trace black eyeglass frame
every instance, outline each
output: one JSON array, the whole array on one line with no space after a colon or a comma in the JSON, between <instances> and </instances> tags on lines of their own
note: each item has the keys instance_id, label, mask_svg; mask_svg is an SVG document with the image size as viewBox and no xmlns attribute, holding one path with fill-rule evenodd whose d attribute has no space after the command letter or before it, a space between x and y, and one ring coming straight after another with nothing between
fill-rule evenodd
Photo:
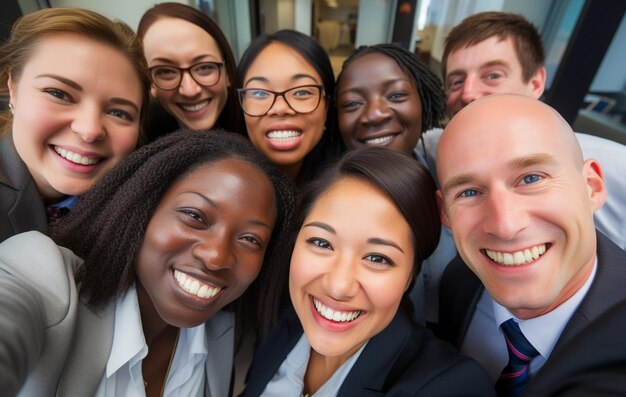
<instances>
[{"instance_id":1,"label":"black eyeglass frame","mask_svg":"<svg viewBox=\"0 0 626 397\"><path fill-rule=\"evenodd\" d=\"M242 111L247 115L251 117L262 117L266 115L271 110L275 103L278 97L282 97L285 102L289 107L291 109L298 114L308 114L314 112L318 108L322 98L328 97L324 93L324 86L320 84L307 84L305 85L298 86L282 91L274 91L265 89L255 88L239 88L236 90L238 94L238 98ZM288 98L284 95L288 92L301 88L305 88L308 87L314 87L319 90L319 94L318 101L314 108L307 112L301 112L294 109L287 99ZM274 96L270 106L268 108L263 114L259 115L254 115L249 113L245 111L242 101L242 94L248 91L262 91L273 94Z\"/></svg>"},{"instance_id":2,"label":"black eyeglass frame","mask_svg":"<svg viewBox=\"0 0 626 397\"><path fill-rule=\"evenodd\" d=\"M150 76L152 83L158 88L162 90L169 91L174 90L179 88L182 82L184 73L187 72L191 77L197 84L205 87L209 87L215 85L220 81L221 77L221 73L222 69L225 64L224 62L203 61L192 65L186 68L180 68L175 66L169 65L159 65L153 66L149 68ZM179 74L178 82L174 87L170 88L164 88L158 85L153 75L153 70L158 68L169 68L178 70ZM209 64L217 66L218 76L215 82L211 84L204 84L198 81L192 72L193 68L204 64Z\"/></svg>"}]
</instances>

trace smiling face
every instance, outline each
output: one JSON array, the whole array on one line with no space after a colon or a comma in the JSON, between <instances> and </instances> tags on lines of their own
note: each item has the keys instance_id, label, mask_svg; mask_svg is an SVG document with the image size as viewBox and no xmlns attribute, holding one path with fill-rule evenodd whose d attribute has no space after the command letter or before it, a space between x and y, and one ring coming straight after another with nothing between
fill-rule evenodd
<instances>
[{"instance_id":1,"label":"smiling face","mask_svg":"<svg viewBox=\"0 0 626 397\"><path fill-rule=\"evenodd\" d=\"M606 194L598 163L591 159L583 163L580 149L570 128L552 109L536 100L518 95L499 95L482 99L454 117L444 132L438 150L438 174L441 182L443 203L442 222L451 228L457 248L465 262L477 275L495 300L521 318L531 318L549 312L573 295L589 276L595 260L596 238L592 216L594 211L603 205Z\"/></svg>"},{"instance_id":2,"label":"smiling face","mask_svg":"<svg viewBox=\"0 0 626 397\"><path fill-rule=\"evenodd\" d=\"M411 154L422 134L422 109L419 94L409 77L392 58L380 53L369 53L354 60L343 72L338 91L339 128L346 146L350 149L366 145L378 145Z\"/></svg>"},{"instance_id":3,"label":"smiling face","mask_svg":"<svg viewBox=\"0 0 626 397\"><path fill-rule=\"evenodd\" d=\"M319 105L314 111L305 114L297 113L287 105L283 97L279 97L266 115L258 117L245 115L245 119L248 135L253 145L273 163L291 177L295 179L305 157L317 144L323 136L328 104L326 97L322 98ZM250 65L244 77L244 88L255 88L276 91L283 91L296 87L306 85L323 85L322 79L313 66L306 61L304 57L295 50L283 44L274 42L263 49ZM280 60L280 67L277 67L276 59ZM328 94L323 92L323 96Z\"/></svg>"},{"instance_id":4,"label":"smiling face","mask_svg":"<svg viewBox=\"0 0 626 397\"><path fill-rule=\"evenodd\" d=\"M163 321L177 327L192 327L204 322L229 303L241 296L258 275L274 225L276 214L275 201L273 188L265 174L247 162L232 158L218 161L195 169L173 185L158 205L148 225L137 262L138 293L150 297L142 300L151 303L155 308L141 308L142 314L156 311Z\"/></svg>"},{"instance_id":5,"label":"smiling face","mask_svg":"<svg viewBox=\"0 0 626 397\"><path fill-rule=\"evenodd\" d=\"M524 81L522 68L514 46L513 38L508 38L502 40L495 35L477 44L466 47L462 47L450 53L446 65L445 87L447 98L447 108L450 118L469 103L484 96L499 93L507 93L527 95L534 98L538 98L544 93L546 70L541 66L528 82Z\"/></svg>"},{"instance_id":6,"label":"smiling face","mask_svg":"<svg viewBox=\"0 0 626 397\"><path fill-rule=\"evenodd\" d=\"M411 231L407 223L392 201L383 193L368 183L356 178L344 177L333 184L316 199L299 232L291 260L289 283L291 300L302 324L308 340L315 351L327 357L337 357L342 363L372 337L381 332L392 320L411 279L414 258Z\"/></svg>"},{"instance_id":7,"label":"smiling face","mask_svg":"<svg viewBox=\"0 0 626 397\"><path fill-rule=\"evenodd\" d=\"M160 66L172 66L180 68L186 68L202 62L211 62L224 63L222 53L215 39L199 26L184 20L176 18L163 17L157 20L146 31L143 40L144 51L149 67ZM161 90L153 84L151 91L152 95L156 97L167 111L181 123L193 130L204 130L212 128L215 124L226 104L228 96L229 77L224 66L222 65L220 78L217 83L211 86L204 86L197 83L188 72L184 72L179 86L172 90Z\"/></svg>"},{"instance_id":8,"label":"smiling face","mask_svg":"<svg viewBox=\"0 0 626 397\"><path fill-rule=\"evenodd\" d=\"M79 35L67 33L58 33L39 40L20 76L11 76L9 83L11 101L15 109L12 130L13 139L18 153L26 165L45 201L58 200L64 196L82 194L109 169L136 147L139 135L140 110L142 105L142 88L139 76L124 54L106 45Z\"/></svg>"}]
</instances>

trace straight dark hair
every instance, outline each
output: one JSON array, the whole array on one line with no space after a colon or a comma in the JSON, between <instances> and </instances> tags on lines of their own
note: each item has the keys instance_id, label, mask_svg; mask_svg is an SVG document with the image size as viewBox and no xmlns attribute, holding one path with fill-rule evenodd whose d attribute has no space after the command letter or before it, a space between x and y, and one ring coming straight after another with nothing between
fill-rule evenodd
<instances>
[{"instance_id":1,"label":"straight dark hair","mask_svg":"<svg viewBox=\"0 0 626 397\"><path fill-rule=\"evenodd\" d=\"M291 182L252 147L249 141L239 135L221 130L206 134L183 130L165 136L127 156L81 197L75 209L53 228L52 235L57 244L68 247L85 260L75 276L80 284L80 293L91 307L102 307L128 290L136 280L135 270L137 257L141 247L148 224L158 204L173 184L198 167L228 158L237 158L252 164L264 173L273 186L276 198L277 218L259 275L242 296L231 304L240 325L237 332L260 331L268 328L285 299L290 252L283 242L292 239L292 218L295 206L295 191Z\"/></svg>"},{"instance_id":2,"label":"straight dark hair","mask_svg":"<svg viewBox=\"0 0 626 397\"><path fill-rule=\"evenodd\" d=\"M328 108L323 135L320 141L315 147L305 158L297 180L298 184L302 185L309 181L325 167L337 160L346 149L338 130L336 106L334 102L335 84L335 79L331 63L327 53L313 38L295 30L284 29L271 34L257 37L244 52L238 66L238 78L241 84L245 83L244 78L251 65L260 53L270 44L276 42L283 44L297 51L320 75L328 104Z\"/></svg>"}]
</instances>

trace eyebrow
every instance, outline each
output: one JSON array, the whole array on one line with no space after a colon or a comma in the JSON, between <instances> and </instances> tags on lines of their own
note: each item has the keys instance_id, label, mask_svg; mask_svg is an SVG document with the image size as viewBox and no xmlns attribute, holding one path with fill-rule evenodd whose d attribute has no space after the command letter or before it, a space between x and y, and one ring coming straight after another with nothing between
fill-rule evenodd
<instances>
[{"instance_id":1,"label":"eyebrow","mask_svg":"<svg viewBox=\"0 0 626 397\"><path fill-rule=\"evenodd\" d=\"M198 192L192 191L186 191L181 193L187 193L195 195L199 197L206 202L210 206L214 209L217 210L219 209L218 205L210 198ZM248 222L248 223L259 226L267 228L271 230L271 226L266 223L260 220L257 220L253 219Z\"/></svg>"},{"instance_id":2,"label":"eyebrow","mask_svg":"<svg viewBox=\"0 0 626 397\"><path fill-rule=\"evenodd\" d=\"M219 60L215 55L209 53L205 54L198 55L192 58L189 64L192 65L198 62L200 62L205 61L205 58L210 58L213 60L206 60L207 63L208 62L220 62L224 63L226 61L222 60ZM151 60L154 62L157 61L172 65L177 63L170 59L165 57L157 57ZM158 66L160 65L156 65L154 66Z\"/></svg>"},{"instance_id":3,"label":"eyebrow","mask_svg":"<svg viewBox=\"0 0 626 397\"><path fill-rule=\"evenodd\" d=\"M503 60L497 59L499 60L493 60L479 66L479 69L483 69L496 66L504 66L508 68L510 67L510 63L504 60ZM451 77L456 76L462 76L467 75L467 73L465 69L453 69L452 71L448 72L446 76L445 77L446 80Z\"/></svg>"},{"instance_id":4,"label":"eyebrow","mask_svg":"<svg viewBox=\"0 0 626 397\"><path fill-rule=\"evenodd\" d=\"M368 90L369 87L365 85L354 87L350 87L344 90L338 92L338 96L347 93L355 92L354 93L360 94ZM403 82L413 84L409 78L403 77L402 78L385 80L380 85L385 89L394 84L398 82Z\"/></svg>"},{"instance_id":5,"label":"eyebrow","mask_svg":"<svg viewBox=\"0 0 626 397\"><path fill-rule=\"evenodd\" d=\"M57 80L62 83L74 89L79 91L84 92L83 87L79 84L72 80L62 76L54 74L42 74L37 76L37 78L51 78ZM109 100L113 103L119 105L126 105L131 107L137 112L139 112L139 106L132 101L124 98L118 97L114 97Z\"/></svg>"},{"instance_id":6,"label":"eyebrow","mask_svg":"<svg viewBox=\"0 0 626 397\"><path fill-rule=\"evenodd\" d=\"M394 242L390 240L385 239L376 237L372 237L367 239L367 244L384 245L389 246L395 248L404 254L404 251ZM334 228L326 223L320 222L311 222L304 225L302 227L318 227L332 234L337 234Z\"/></svg>"},{"instance_id":7,"label":"eyebrow","mask_svg":"<svg viewBox=\"0 0 626 397\"><path fill-rule=\"evenodd\" d=\"M313 80L317 85L318 83L317 79L313 76L309 74L305 73L300 73L293 75L289 80L294 81L305 78ZM244 88L249 83L253 81L258 81L266 83L270 83L270 81L267 77L261 76L253 76L247 80L244 84Z\"/></svg>"},{"instance_id":8,"label":"eyebrow","mask_svg":"<svg viewBox=\"0 0 626 397\"><path fill-rule=\"evenodd\" d=\"M542 164L555 164L556 162L555 158L549 154L541 153L533 154L512 159L508 163L508 167L514 170L518 170ZM465 174L461 174L454 177L444 184L441 190L444 192L462 185L468 184L478 179L475 175L476 174L469 173Z\"/></svg>"}]
</instances>

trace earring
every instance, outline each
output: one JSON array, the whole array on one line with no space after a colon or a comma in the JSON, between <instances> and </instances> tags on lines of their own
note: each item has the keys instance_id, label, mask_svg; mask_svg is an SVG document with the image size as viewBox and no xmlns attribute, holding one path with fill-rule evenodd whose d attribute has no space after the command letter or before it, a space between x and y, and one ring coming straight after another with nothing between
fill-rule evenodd
<instances>
[{"instance_id":1,"label":"earring","mask_svg":"<svg viewBox=\"0 0 626 397\"><path fill-rule=\"evenodd\" d=\"M9 102L8 107L12 115L13 114L14 116L15 111L14 104L13 106L12 102Z\"/></svg>"}]
</instances>

